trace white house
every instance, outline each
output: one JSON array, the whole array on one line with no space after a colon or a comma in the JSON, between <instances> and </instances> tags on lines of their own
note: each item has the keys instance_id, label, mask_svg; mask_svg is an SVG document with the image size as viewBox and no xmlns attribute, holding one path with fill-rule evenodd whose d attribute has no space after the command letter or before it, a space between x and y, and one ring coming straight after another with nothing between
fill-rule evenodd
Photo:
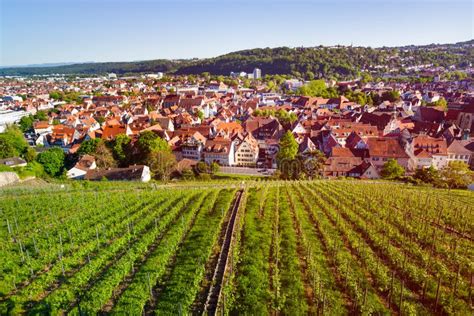
<instances>
[{"instance_id":1,"label":"white house","mask_svg":"<svg viewBox=\"0 0 474 316\"><path fill-rule=\"evenodd\" d=\"M93 156L89 155L84 155L76 164L74 167L67 171L67 177L71 179L83 179L85 175L86 175L88 170L92 170L97 168L96 164L95 159Z\"/></svg>"}]
</instances>

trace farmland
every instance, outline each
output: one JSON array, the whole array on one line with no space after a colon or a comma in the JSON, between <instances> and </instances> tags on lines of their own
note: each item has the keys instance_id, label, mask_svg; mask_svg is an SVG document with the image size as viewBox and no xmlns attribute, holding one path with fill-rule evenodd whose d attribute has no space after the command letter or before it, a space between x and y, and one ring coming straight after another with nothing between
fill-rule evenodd
<instances>
[{"instance_id":1,"label":"farmland","mask_svg":"<svg viewBox=\"0 0 474 316\"><path fill-rule=\"evenodd\" d=\"M10 188L0 192L0 314L159 314L194 314L223 312L227 314L265 315L269 314L316 315L376 314L469 315L473 313L474 267L474 195L468 192L429 189L385 182L327 181L276 182L249 182L245 184L158 186L139 184L97 184L93 187Z\"/></svg>"}]
</instances>

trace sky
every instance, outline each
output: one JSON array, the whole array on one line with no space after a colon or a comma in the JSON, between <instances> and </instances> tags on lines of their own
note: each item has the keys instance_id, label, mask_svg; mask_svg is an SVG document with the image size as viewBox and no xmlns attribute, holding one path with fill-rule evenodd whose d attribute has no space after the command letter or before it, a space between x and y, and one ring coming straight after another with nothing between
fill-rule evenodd
<instances>
[{"instance_id":1,"label":"sky","mask_svg":"<svg viewBox=\"0 0 474 316\"><path fill-rule=\"evenodd\" d=\"M260 47L338 45L348 45L377 47L415 44L450 43L474 39L473 21L474 17L473 0L314 0L90 0L0 0L0 66L70 62L132 61L165 58L169 59L213 57L233 51Z\"/></svg>"}]
</instances>

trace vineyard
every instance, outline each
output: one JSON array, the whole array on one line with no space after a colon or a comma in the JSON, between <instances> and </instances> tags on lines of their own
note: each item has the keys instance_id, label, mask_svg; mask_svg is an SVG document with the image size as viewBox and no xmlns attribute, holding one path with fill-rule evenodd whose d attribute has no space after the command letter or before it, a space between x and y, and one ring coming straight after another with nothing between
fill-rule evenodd
<instances>
[{"instance_id":1,"label":"vineyard","mask_svg":"<svg viewBox=\"0 0 474 316\"><path fill-rule=\"evenodd\" d=\"M200 186L194 185L165 187L140 184L99 184L92 188L60 187L26 189L16 188L0 191L0 315L35 314L60 314L83 315L103 314L138 315L142 314L175 315L191 314L300 315L394 314L411 315L473 315L474 300L474 194L469 192L428 189L398 184L349 181L323 181L281 182L276 181Z\"/></svg>"}]
</instances>

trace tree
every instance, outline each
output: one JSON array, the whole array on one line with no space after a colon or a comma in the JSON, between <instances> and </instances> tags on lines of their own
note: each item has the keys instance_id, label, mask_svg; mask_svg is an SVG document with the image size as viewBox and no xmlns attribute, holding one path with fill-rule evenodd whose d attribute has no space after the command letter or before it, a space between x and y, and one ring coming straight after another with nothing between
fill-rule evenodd
<instances>
[{"instance_id":1,"label":"tree","mask_svg":"<svg viewBox=\"0 0 474 316\"><path fill-rule=\"evenodd\" d=\"M32 115L27 115L29 116L24 116L21 118L19 122L20 128L23 132L25 132L32 129L33 127L34 119Z\"/></svg>"},{"instance_id":2,"label":"tree","mask_svg":"<svg viewBox=\"0 0 474 316\"><path fill-rule=\"evenodd\" d=\"M393 90L391 91L387 91L382 94L382 101L387 101L394 102L399 100L400 98L400 93L397 91Z\"/></svg>"},{"instance_id":3,"label":"tree","mask_svg":"<svg viewBox=\"0 0 474 316\"><path fill-rule=\"evenodd\" d=\"M36 159L37 155L36 151L33 148L29 147L27 147L23 155L25 159L28 163L32 162Z\"/></svg>"},{"instance_id":4,"label":"tree","mask_svg":"<svg viewBox=\"0 0 474 316\"><path fill-rule=\"evenodd\" d=\"M383 166L382 168L381 175L384 179L395 180L393 179L398 179L403 176L405 172L404 168L400 165L398 163L395 159L389 159Z\"/></svg>"},{"instance_id":5,"label":"tree","mask_svg":"<svg viewBox=\"0 0 474 316\"><path fill-rule=\"evenodd\" d=\"M210 172L213 174L218 173L220 171L220 167L218 163L216 162L212 162L209 167Z\"/></svg>"},{"instance_id":6,"label":"tree","mask_svg":"<svg viewBox=\"0 0 474 316\"><path fill-rule=\"evenodd\" d=\"M4 133L0 133L0 159L19 156L19 155L24 153L28 147L28 144L25 139L20 129L16 125L12 125L7 127Z\"/></svg>"},{"instance_id":7,"label":"tree","mask_svg":"<svg viewBox=\"0 0 474 316\"><path fill-rule=\"evenodd\" d=\"M1 159L18 156L19 154L18 152L12 143L5 138L1 137L0 138L0 159Z\"/></svg>"},{"instance_id":8,"label":"tree","mask_svg":"<svg viewBox=\"0 0 474 316\"><path fill-rule=\"evenodd\" d=\"M47 113L44 111L39 111L34 115L34 119L41 121L48 121L49 118L48 117Z\"/></svg>"},{"instance_id":9,"label":"tree","mask_svg":"<svg viewBox=\"0 0 474 316\"><path fill-rule=\"evenodd\" d=\"M438 107L443 109L443 111L447 111L448 109L448 107L446 99L442 97L438 100L434 102L428 103L427 106L431 106Z\"/></svg>"},{"instance_id":10,"label":"tree","mask_svg":"<svg viewBox=\"0 0 474 316\"><path fill-rule=\"evenodd\" d=\"M112 150L113 155L116 160L123 164L127 161L128 156L127 154L129 145L131 141L130 137L128 135L124 134L120 134L118 135L117 135L113 143Z\"/></svg>"},{"instance_id":11,"label":"tree","mask_svg":"<svg viewBox=\"0 0 474 316\"><path fill-rule=\"evenodd\" d=\"M49 97L55 100L59 100L62 99L62 93L58 91L53 91L49 93Z\"/></svg>"},{"instance_id":12,"label":"tree","mask_svg":"<svg viewBox=\"0 0 474 316\"><path fill-rule=\"evenodd\" d=\"M142 155L146 156L147 155L152 152L159 151L166 151L170 152L171 150L167 142L163 139L151 131L144 131L140 136L138 140L138 145L141 151Z\"/></svg>"},{"instance_id":13,"label":"tree","mask_svg":"<svg viewBox=\"0 0 474 316\"><path fill-rule=\"evenodd\" d=\"M116 162L113 157L113 155L111 151L103 141L102 141L100 142L99 142L95 150L92 154L95 158L96 164L98 168L109 168L114 167L116 166Z\"/></svg>"},{"instance_id":14,"label":"tree","mask_svg":"<svg viewBox=\"0 0 474 316\"><path fill-rule=\"evenodd\" d=\"M77 152L78 154L82 156L83 155L96 153L95 152L99 144L102 142L101 139L95 138L97 139L93 139L87 140L82 142Z\"/></svg>"},{"instance_id":15,"label":"tree","mask_svg":"<svg viewBox=\"0 0 474 316\"><path fill-rule=\"evenodd\" d=\"M452 161L442 172L442 177L450 189L461 188L466 188L469 184L473 182L474 178L474 173L470 170L468 165L466 163L459 161Z\"/></svg>"},{"instance_id":16,"label":"tree","mask_svg":"<svg viewBox=\"0 0 474 316\"><path fill-rule=\"evenodd\" d=\"M62 149L57 146L39 154L36 160L43 165L45 172L52 176L57 176L61 174L63 170L64 165L65 155Z\"/></svg>"},{"instance_id":17,"label":"tree","mask_svg":"<svg viewBox=\"0 0 474 316\"><path fill-rule=\"evenodd\" d=\"M307 175L307 177L311 179L318 175L320 175L323 169L324 164L326 161L326 157L323 152L319 151L320 150L316 150L310 152L303 157L302 157L305 174Z\"/></svg>"},{"instance_id":18,"label":"tree","mask_svg":"<svg viewBox=\"0 0 474 316\"><path fill-rule=\"evenodd\" d=\"M308 96L319 96L323 95L326 91L326 85L324 81L325 80L312 80L307 84L298 89L297 92L298 94Z\"/></svg>"},{"instance_id":19,"label":"tree","mask_svg":"<svg viewBox=\"0 0 474 316\"><path fill-rule=\"evenodd\" d=\"M199 161L196 166L196 170L199 174L203 173L207 173L208 171L208 165L203 161Z\"/></svg>"},{"instance_id":20,"label":"tree","mask_svg":"<svg viewBox=\"0 0 474 316\"><path fill-rule=\"evenodd\" d=\"M306 74L306 78L309 80L314 80L315 76L315 74L313 72L309 71L307 71Z\"/></svg>"},{"instance_id":21,"label":"tree","mask_svg":"<svg viewBox=\"0 0 474 316\"><path fill-rule=\"evenodd\" d=\"M439 171L437 170L432 166L428 167L430 168L425 168L417 169L415 173L414 178L419 180L425 183L429 183L437 187L440 181L441 180Z\"/></svg>"},{"instance_id":22,"label":"tree","mask_svg":"<svg viewBox=\"0 0 474 316\"><path fill-rule=\"evenodd\" d=\"M176 158L171 152L167 151L154 151L149 154L147 159L147 163L149 166L151 171L157 179L167 181L170 177L171 173L175 170L176 166Z\"/></svg>"},{"instance_id":23,"label":"tree","mask_svg":"<svg viewBox=\"0 0 474 316\"><path fill-rule=\"evenodd\" d=\"M202 110L198 110L196 114L197 116L201 121L204 120L204 112Z\"/></svg>"},{"instance_id":24,"label":"tree","mask_svg":"<svg viewBox=\"0 0 474 316\"><path fill-rule=\"evenodd\" d=\"M280 147L280 149L277 155L277 159L278 161L287 160L291 160L295 159L296 156L298 151L298 144L295 139L291 131L287 131L281 138L279 143Z\"/></svg>"},{"instance_id":25,"label":"tree","mask_svg":"<svg viewBox=\"0 0 474 316\"><path fill-rule=\"evenodd\" d=\"M184 180L194 180L195 176L193 171L191 169L187 168L183 170L182 170L181 174L181 178Z\"/></svg>"}]
</instances>

